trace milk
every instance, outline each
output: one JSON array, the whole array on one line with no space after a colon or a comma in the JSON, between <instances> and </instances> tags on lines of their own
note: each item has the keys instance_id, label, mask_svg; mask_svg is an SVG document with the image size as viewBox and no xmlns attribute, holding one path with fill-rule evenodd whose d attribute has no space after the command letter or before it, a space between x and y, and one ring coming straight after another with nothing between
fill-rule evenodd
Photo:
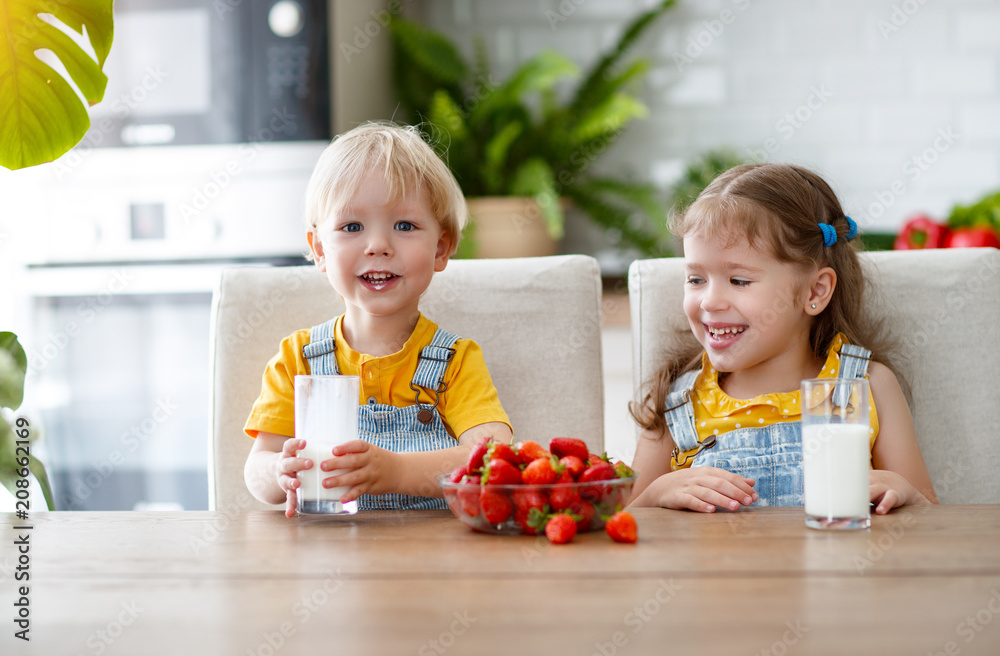
<instances>
[{"instance_id":1,"label":"milk","mask_svg":"<svg viewBox=\"0 0 1000 656\"><path fill-rule=\"evenodd\" d=\"M326 488L321 484L323 480L344 473L349 470L323 471L320 466L322 462L333 458L332 450L335 446L358 438L359 377L355 376L312 376L296 375L295 380L295 438L306 441L306 446L298 451L298 457L310 459L313 463L311 467L296 473L300 486L297 491L299 512L318 513L330 513L353 512L354 502L341 506L338 499L349 490L350 486Z\"/></svg>"},{"instance_id":2,"label":"milk","mask_svg":"<svg viewBox=\"0 0 1000 656\"><path fill-rule=\"evenodd\" d=\"M869 518L869 430L865 424L839 424L813 424L803 426L802 433L804 477L804 493L805 515L824 518Z\"/></svg>"}]
</instances>

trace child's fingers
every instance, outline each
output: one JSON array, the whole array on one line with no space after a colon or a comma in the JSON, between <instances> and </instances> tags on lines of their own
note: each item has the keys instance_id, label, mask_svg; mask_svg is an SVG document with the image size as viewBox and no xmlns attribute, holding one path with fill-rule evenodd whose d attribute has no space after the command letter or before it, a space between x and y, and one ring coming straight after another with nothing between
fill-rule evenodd
<instances>
[{"instance_id":1,"label":"child's fingers","mask_svg":"<svg viewBox=\"0 0 1000 656\"><path fill-rule=\"evenodd\" d=\"M296 509L297 505L296 500L296 495L294 489L286 489L286 504L285 513L286 517L291 518L296 515Z\"/></svg>"},{"instance_id":2,"label":"child's fingers","mask_svg":"<svg viewBox=\"0 0 1000 656\"><path fill-rule=\"evenodd\" d=\"M282 454L285 457L294 457L298 451L304 448L306 443L305 440L297 439L288 439L283 443Z\"/></svg>"},{"instance_id":3,"label":"child's fingers","mask_svg":"<svg viewBox=\"0 0 1000 656\"><path fill-rule=\"evenodd\" d=\"M886 489L880 500L879 500L875 509L876 514L886 514L896 507L902 505L899 493L895 490L891 489Z\"/></svg>"},{"instance_id":4,"label":"child's fingers","mask_svg":"<svg viewBox=\"0 0 1000 656\"><path fill-rule=\"evenodd\" d=\"M757 500L758 496L752 487L747 483L747 479L723 470L715 470L723 475L712 476L702 481L701 484L738 504L749 505ZM716 505L730 506L729 503Z\"/></svg>"},{"instance_id":5,"label":"child's fingers","mask_svg":"<svg viewBox=\"0 0 1000 656\"><path fill-rule=\"evenodd\" d=\"M333 447L332 454L336 456L340 456L353 453L362 453L368 450L371 445L363 440L352 440Z\"/></svg>"}]
</instances>

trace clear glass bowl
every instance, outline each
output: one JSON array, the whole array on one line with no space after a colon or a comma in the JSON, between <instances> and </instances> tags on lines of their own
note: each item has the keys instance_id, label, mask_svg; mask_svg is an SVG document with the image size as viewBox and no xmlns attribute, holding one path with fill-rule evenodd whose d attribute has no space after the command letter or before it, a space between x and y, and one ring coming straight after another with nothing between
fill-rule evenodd
<instances>
[{"instance_id":1,"label":"clear glass bowl","mask_svg":"<svg viewBox=\"0 0 1000 656\"><path fill-rule=\"evenodd\" d=\"M471 528L480 532L508 535L526 534L531 535L544 533L544 529L539 530L532 529L527 523L528 518L521 509L531 505L536 505L539 494L552 512L553 494L557 506L566 507L578 517L578 532L603 529L605 519L627 504L636 477L620 478L582 483L568 483L541 485L486 485L471 483L454 483L449 480L450 475L442 475L437 478L449 507L456 517ZM482 504L483 495L487 493L494 496L487 502L502 508L509 501L511 509L510 516L495 524L486 519Z\"/></svg>"}]
</instances>

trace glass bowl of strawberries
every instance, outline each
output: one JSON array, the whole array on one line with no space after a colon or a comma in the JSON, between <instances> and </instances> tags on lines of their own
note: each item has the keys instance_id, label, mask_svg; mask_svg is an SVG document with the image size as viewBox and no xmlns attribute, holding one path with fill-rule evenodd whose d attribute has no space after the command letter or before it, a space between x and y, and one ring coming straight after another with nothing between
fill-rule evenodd
<instances>
[{"instance_id":1,"label":"glass bowl of strawberries","mask_svg":"<svg viewBox=\"0 0 1000 656\"><path fill-rule=\"evenodd\" d=\"M605 520L627 504L636 475L626 464L591 453L584 440L568 437L555 437L547 449L537 442L528 440L511 445L487 439L475 445L466 464L438 478L448 505L457 518L474 530L505 535L544 535L547 522L556 514L568 514L574 519L578 533L604 528Z\"/></svg>"}]
</instances>

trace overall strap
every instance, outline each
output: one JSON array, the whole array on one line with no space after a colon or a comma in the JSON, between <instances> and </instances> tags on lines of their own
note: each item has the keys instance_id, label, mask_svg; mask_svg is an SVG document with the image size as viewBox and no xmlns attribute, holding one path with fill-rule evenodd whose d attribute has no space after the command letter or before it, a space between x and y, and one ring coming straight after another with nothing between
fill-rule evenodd
<instances>
[{"instance_id":1,"label":"overall strap","mask_svg":"<svg viewBox=\"0 0 1000 656\"><path fill-rule=\"evenodd\" d=\"M838 378L852 379L863 378L867 375L867 370L872 354L870 350L851 344L843 344L840 349L840 364L838 372ZM849 387L840 384L834 391L832 402L837 406L846 406L849 399Z\"/></svg>"},{"instance_id":2,"label":"overall strap","mask_svg":"<svg viewBox=\"0 0 1000 656\"><path fill-rule=\"evenodd\" d=\"M441 394L447 387L443 382L445 372L455 352L453 346L460 337L438 328L429 345L423 348L420 353L417 366L409 386L415 392L414 405L421 407L416 418L425 425L430 423L434 416L433 411L439 403ZM433 394L434 402L431 406L427 407L420 404L420 388L425 388Z\"/></svg>"},{"instance_id":3,"label":"overall strap","mask_svg":"<svg viewBox=\"0 0 1000 656\"><path fill-rule=\"evenodd\" d=\"M459 338L458 336L438 328L429 345L423 348L420 353L417 366L410 384L411 388L418 386L437 392L445 391L442 385L445 372L455 352L453 346Z\"/></svg>"},{"instance_id":4,"label":"overall strap","mask_svg":"<svg viewBox=\"0 0 1000 656\"><path fill-rule=\"evenodd\" d=\"M337 317L314 327L310 329L310 343L303 346L303 356L308 361L312 375L339 375L340 371L336 361L335 326Z\"/></svg>"},{"instance_id":5,"label":"overall strap","mask_svg":"<svg viewBox=\"0 0 1000 656\"><path fill-rule=\"evenodd\" d=\"M694 370L686 373L676 379L671 386L671 391L665 399L665 419L676 447L681 452L689 451L699 447L699 442L693 414L693 405L690 394L700 370Z\"/></svg>"}]
</instances>

